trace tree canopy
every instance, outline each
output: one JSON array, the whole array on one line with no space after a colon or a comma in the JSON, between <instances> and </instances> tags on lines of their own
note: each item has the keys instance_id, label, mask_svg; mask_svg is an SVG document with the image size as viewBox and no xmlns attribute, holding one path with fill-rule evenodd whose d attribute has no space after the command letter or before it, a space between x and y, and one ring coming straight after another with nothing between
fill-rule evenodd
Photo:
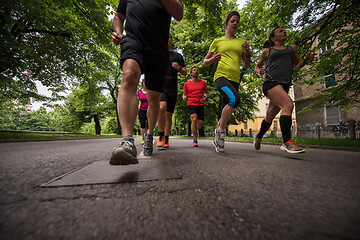
<instances>
[{"instance_id":1,"label":"tree canopy","mask_svg":"<svg viewBox=\"0 0 360 240\"><path fill-rule=\"evenodd\" d=\"M3 1L0 10L1 43L0 48L0 102L6 102L16 100L27 104L30 99L50 101L61 97L61 93L68 88L71 92L65 105L54 109L65 114L80 114L73 129L79 129L79 121L85 122L94 117L116 119L116 97L121 78L119 67L120 49L112 44L110 37L112 30L111 21L119 0L20 0L16 1ZM262 46L271 30L276 26L284 27L288 33L288 44L298 44L300 59L308 52L322 50L308 71L300 71L295 74L294 82L310 85L327 82L324 76L331 75L339 76L336 83L330 87L321 90L317 93L321 100L308 107L337 106L341 108L359 106L359 91L360 87L359 70L360 28L359 1L343 0L248 0L242 9L237 9L236 0L182 0L185 10L182 22L173 21L171 27L175 50L183 54L188 69L195 65L201 67L200 78L207 82L210 92L210 98L206 103L205 113L207 117L204 128L210 128L216 124L219 113L220 96L213 85L213 77L216 66L202 67L202 62L213 39L224 35L223 19L230 10L239 10L241 16L239 29L237 36L246 39L250 44L252 55L252 64L249 70L242 71L241 102L231 121L233 123L251 118L261 92L261 80L254 73L254 66L262 50ZM179 127L184 128L189 120L186 108L186 103L182 101L181 96L184 83L190 78L179 76L179 93L175 117ZM53 93L51 99L40 95L35 87L38 80ZM7 118L11 119L18 113L12 112ZM6 103L0 106L6 111Z\"/></svg>"}]
</instances>

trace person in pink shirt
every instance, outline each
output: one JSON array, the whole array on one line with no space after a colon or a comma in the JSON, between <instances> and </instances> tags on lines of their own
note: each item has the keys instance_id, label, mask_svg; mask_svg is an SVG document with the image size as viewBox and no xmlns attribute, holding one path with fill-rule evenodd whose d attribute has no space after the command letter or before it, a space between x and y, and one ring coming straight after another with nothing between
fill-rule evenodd
<instances>
[{"instance_id":1,"label":"person in pink shirt","mask_svg":"<svg viewBox=\"0 0 360 240\"><path fill-rule=\"evenodd\" d=\"M147 89L145 85L145 81L143 79L142 84L142 90L140 90L137 94L138 99L140 102L140 106L138 115L140 123L141 132L142 136L142 144L144 144L144 136L146 132L147 124L147 112L148 106L147 93Z\"/></svg>"},{"instance_id":2,"label":"person in pink shirt","mask_svg":"<svg viewBox=\"0 0 360 240\"><path fill-rule=\"evenodd\" d=\"M198 138L198 130L203 126L204 120L204 107L206 99L209 97L209 91L206 82L203 80L199 79L199 67L193 66L190 71L191 80L187 81L184 85L183 94L183 100L187 102L188 109L191 121L191 128L192 134L194 139L193 144L194 147L198 147L197 136Z\"/></svg>"}]
</instances>

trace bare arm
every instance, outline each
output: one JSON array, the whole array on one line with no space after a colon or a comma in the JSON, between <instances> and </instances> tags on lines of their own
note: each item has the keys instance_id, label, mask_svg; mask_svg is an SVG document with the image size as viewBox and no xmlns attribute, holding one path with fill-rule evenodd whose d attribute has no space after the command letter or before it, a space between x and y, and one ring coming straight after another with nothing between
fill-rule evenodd
<instances>
[{"instance_id":1,"label":"bare arm","mask_svg":"<svg viewBox=\"0 0 360 240\"><path fill-rule=\"evenodd\" d=\"M186 76L187 74L187 69L188 68L184 67L179 70L181 71L179 71L182 76Z\"/></svg>"},{"instance_id":2,"label":"bare arm","mask_svg":"<svg viewBox=\"0 0 360 240\"><path fill-rule=\"evenodd\" d=\"M242 60L243 66L245 70L249 68L250 66L251 61L251 57L249 49L249 44L245 41L242 46L245 51L242 54Z\"/></svg>"},{"instance_id":3,"label":"bare arm","mask_svg":"<svg viewBox=\"0 0 360 240\"><path fill-rule=\"evenodd\" d=\"M114 17L113 20L113 28L114 32L112 34L112 40L115 45L119 45L122 39L123 25L125 20L125 16L121 14L118 12L116 12Z\"/></svg>"},{"instance_id":4,"label":"bare arm","mask_svg":"<svg viewBox=\"0 0 360 240\"><path fill-rule=\"evenodd\" d=\"M182 97L184 101L187 101L187 94L185 93L183 93Z\"/></svg>"},{"instance_id":5,"label":"bare arm","mask_svg":"<svg viewBox=\"0 0 360 240\"><path fill-rule=\"evenodd\" d=\"M205 97L204 97L199 101L203 103L207 100L208 97L209 99L209 90L205 92Z\"/></svg>"},{"instance_id":6,"label":"bare arm","mask_svg":"<svg viewBox=\"0 0 360 240\"><path fill-rule=\"evenodd\" d=\"M299 57L298 56L298 50L296 45L291 45L294 51L293 59L293 63L296 69L300 69L304 67L307 63L311 63L314 59L314 54L312 53L308 53L303 61L300 61Z\"/></svg>"},{"instance_id":7,"label":"bare arm","mask_svg":"<svg viewBox=\"0 0 360 240\"><path fill-rule=\"evenodd\" d=\"M179 0L161 0L167 11L170 15L174 17L177 21L181 21L183 17L183 6Z\"/></svg>"},{"instance_id":8,"label":"bare arm","mask_svg":"<svg viewBox=\"0 0 360 240\"><path fill-rule=\"evenodd\" d=\"M263 64L267 59L269 53L269 49L267 48L268 49L264 49L260 56L260 57L255 67L255 72L260 76L262 76L264 73L265 72L265 68L261 68Z\"/></svg>"},{"instance_id":9,"label":"bare arm","mask_svg":"<svg viewBox=\"0 0 360 240\"><path fill-rule=\"evenodd\" d=\"M214 52L208 52L204 59L203 64L205 67L209 66L214 63L219 62L221 58L221 53L220 55L219 51L215 51L217 52L212 53Z\"/></svg>"},{"instance_id":10,"label":"bare arm","mask_svg":"<svg viewBox=\"0 0 360 240\"><path fill-rule=\"evenodd\" d=\"M187 75L187 71L186 66L181 68L181 66L177 63L179 62L172 62L171 64L173 68L177 71L182 75L185 76Z\"/></svg>"}]
</instances>

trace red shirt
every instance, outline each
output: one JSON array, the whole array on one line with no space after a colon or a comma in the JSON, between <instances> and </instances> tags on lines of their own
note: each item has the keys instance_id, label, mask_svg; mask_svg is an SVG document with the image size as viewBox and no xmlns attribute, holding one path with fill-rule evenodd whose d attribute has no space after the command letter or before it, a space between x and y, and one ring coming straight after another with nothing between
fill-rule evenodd
<instances>
[{"instance_id":1,"label":"red shirt","mask_svg":"<svg viewBox=\"0 0 360 240\"><path fill-rule=\"evenodd\" d=\"M193 81L191 80L187 81L184 85L184 92L187 96L187 105L203 106L205 104L199 101L202 99L203 99L204 95L204 93L208 91L208 88L206 83L204 80L198 79L197 81Z\"/></svg>"}]
</instances>

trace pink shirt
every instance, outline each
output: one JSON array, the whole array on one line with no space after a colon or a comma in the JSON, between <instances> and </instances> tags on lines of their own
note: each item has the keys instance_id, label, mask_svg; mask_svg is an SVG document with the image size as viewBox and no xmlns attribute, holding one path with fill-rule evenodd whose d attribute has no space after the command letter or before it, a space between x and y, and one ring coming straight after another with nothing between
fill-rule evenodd
<instances>
[{"instance_id":1,"label":"pink shirt","mask_svg":"<svg viewBox=\"0 0 360 240\"><path fill-rule=\"evenodd\" d=\"M137 95L139 97L140 103L141 101L140 108L141 110L145 110L145 112L148 108L147 94L143 93L142 90L138 92Z\"/></svg>"}]
</instances>

